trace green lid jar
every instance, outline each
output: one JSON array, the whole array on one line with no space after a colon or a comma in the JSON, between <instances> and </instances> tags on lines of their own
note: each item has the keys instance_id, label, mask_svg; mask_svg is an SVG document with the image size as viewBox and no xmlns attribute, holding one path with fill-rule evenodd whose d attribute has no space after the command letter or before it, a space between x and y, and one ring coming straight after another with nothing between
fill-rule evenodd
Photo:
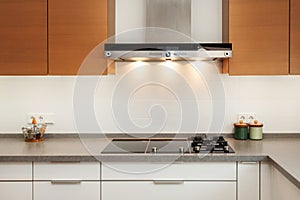
<instances>
[{"instance_id":1,"label":"green lid jar","mask_svg":"<svg viewBox=\"0 0 300 200\"><path fill-rule=\"evenodd\" d=\"M262 130L263 124L260 124L256 123L254 124L250 124L249 127L250 127L249 130L250 128L249 138L253 140L259 140L263 139L263 135Z\"/></svg>"},{"instance_id":2,"label":"green lid jar","mask_svg":"<svg viewBox=\"0 0 300 200\"><path fill-rule=\"evenodd\" d=\"M234 126L235 127L234 130L234 138L238 140L247 140L248 138L248 130L249 124L243 123L235 123Z\"/></svg>"}]
</instances>

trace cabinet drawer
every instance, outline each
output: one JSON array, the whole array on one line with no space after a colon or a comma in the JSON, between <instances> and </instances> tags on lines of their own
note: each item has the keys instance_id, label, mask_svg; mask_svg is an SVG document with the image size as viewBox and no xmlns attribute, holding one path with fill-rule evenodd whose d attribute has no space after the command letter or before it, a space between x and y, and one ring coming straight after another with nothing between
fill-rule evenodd
<instances>
[{"instance_id":1,"label":"cabinet drawer","mask_svg":"<svg viewBox=\"0 0 300 200\"><path fill-rule=\"evenodd\" d=\"M32 200L32 183L30 182L1 182L0 185L0 199L3 200Z\"/></svg>"},{"instance_id":2,"label":"cabinet drawer","mask_svg":"<svg viewBox=\"0 0 300 200\"><path fill-rule=\"evenodd\" d=\"M98 182L83 182L76 184L71 183L71 184L66 183L60 184L54 184L48 181L44 182L35 182L34 185L34 200L64 200L68 199L73 200L99 200L100 198L100 181Z\"/></svg>"},{"instance_id":3,"label":"cabinet drawer","mask_svg":"<svg viewBox=\"0 0 300 200\"><path fill-rule=\"evenodd\" d=\"M0 180L31 180L32 178L32 163L30 162L25 162L27 163L21 162L10 162L6 163L0 163Z\"/></svg>"},{"instance_id":4,"label":"cabinet drawer","mask_svg":"<svg viewBox=\"0 0 300 200\"><path fill-rule=\"evenodd\" d=\"M151 163L153 164L145 163L103 163L102 168L102 179L105 180L236 180L236 162L222 162L224 163L216 162L199 162L197 163Z\"/></svg>"},{"instance_id":5,"label":"cabinet drawer","mask_svg":"<svg viewBox=\"0 0 300 200\"><path fill-rule=\"evenodd\" d=\"M189 199L220 200L236 200L236 182L197 182L195 181L185 182L181 184L156 184L152 182L142 181L111 182L107 182L103 182L102 189L102 200L115 200L120 198L120 194L122 195L122 199L127 199L125 200L134 199L150 200L161 199L167 199L178 200Z\"/></svg>"},{"instance_id":6,"label":"cabinet drawer","mask_svg":"<svg viewBox=\"0 0 300 200\"><path fill-rule=\"evenodd\" d=\"M100 163L98 162L82 162L78 163L72 162L55 162L51 163L47 162L49 163L34 163L34 180L100 180Z\"/></svg>"}]
</instances>

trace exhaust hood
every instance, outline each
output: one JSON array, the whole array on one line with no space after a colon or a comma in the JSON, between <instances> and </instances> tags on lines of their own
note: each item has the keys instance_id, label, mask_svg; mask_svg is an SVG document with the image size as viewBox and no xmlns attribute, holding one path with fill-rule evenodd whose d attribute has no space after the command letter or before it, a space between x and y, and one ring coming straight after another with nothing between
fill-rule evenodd
<instances>
[{"instance_id":1,"label":"exhaust hood","mask_svg":"<svg viewBox=\"0 0 300 200\"><path fill-rule=\"evenodd\" d=\"M191 0L145 0L146 10L146 28L144 29L142 41L129 41L125 39L125 41L115 40L104 45L104 54L105 58L117 61L163 61L170 60L174 61L195 60L220 60L232 57L232 44L228 43L199 43L194 41L191 36L192 25L192 15L191 9L193 5ZM194 26L202 26L198 24ZM201 29L205 30L205 26Z\"/></svg>"},{"instance_id":2,"label":"exhaust hood","mask_svg":"<svg viewBox=\"0 0 300 200\"><path fill-rule=\"evenodd\" d=\"M226 58L230 58L232 55L232 44L228 43L105 43L104 48L105 58L110 59L117 61L165 61L169 60L173 61L196 60L208 60L208 61Z\"/></svg>"}]
</instances>

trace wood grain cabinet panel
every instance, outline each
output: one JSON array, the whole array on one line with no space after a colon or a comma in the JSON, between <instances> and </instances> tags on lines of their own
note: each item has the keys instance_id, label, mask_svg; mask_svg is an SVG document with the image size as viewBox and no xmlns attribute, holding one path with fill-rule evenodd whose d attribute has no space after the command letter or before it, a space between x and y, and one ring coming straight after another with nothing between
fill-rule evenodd
<instances>
[{"instance_id":1,"label":"wood grain cabinet panel","mask_svg":"<svg viewBox=\"0 0 300 200\"><path fill-rule=\"evenodd\" d=\"M284 75L289 73L289 0L229 0L229 40L233 45L233 56L229 61L229 75Z\"/></svg>"},{"instance_id":2,"label":"wood grain cabinet panel","mask_svg":"<svg viewBox=\"0 0 300 200\"><path fill-rule=\"evenodd\" d=\"M300 73L300 1L298 0L290 0L290 73L299 75Z\"/></svg>"},{"instance_id":3,"label":"wood grain cabinet panel","mask_svg":"<svg viewBox=\"0 0 300 200\"><path fill-rule=\"evenodd\" d=\"M2 0L0 4L0 75L43 75L47 74L47 0Z\"/></svg>"},{"instance_id":4,"label":"wood grain cabinet panel","mask_svg":"<svg viewBox=\"0 0 300 200\"><path fill-rule=\"evenodd\" d=\"M48 24L49 30L48 34L49 40L49 75L76 75L82 63L87 56L96 46L107 38L107 0L48 0ZM98 75L102 73L102 69L96 65L79 74Z\"/></svg>"}]
</instances>

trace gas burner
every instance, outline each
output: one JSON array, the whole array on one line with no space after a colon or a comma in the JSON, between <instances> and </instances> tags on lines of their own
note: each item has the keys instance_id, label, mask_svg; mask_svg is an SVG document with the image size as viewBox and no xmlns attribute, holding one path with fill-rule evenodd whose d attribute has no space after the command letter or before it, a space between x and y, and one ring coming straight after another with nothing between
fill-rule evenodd
<instances>
[{"instance_id":1,"label":"gas burner","mask_svg":"<svg viewBox=\"0 0 300 200\"><path fill-rule=\"evenodd\" d=\"M234 153L233 149L229 146L228 142L225 140L223 136L215 136L211 139L205 137L205 138L201 136L197 136L192 138L191 149L193 153Z\"/></svg>"}]
</instances>

